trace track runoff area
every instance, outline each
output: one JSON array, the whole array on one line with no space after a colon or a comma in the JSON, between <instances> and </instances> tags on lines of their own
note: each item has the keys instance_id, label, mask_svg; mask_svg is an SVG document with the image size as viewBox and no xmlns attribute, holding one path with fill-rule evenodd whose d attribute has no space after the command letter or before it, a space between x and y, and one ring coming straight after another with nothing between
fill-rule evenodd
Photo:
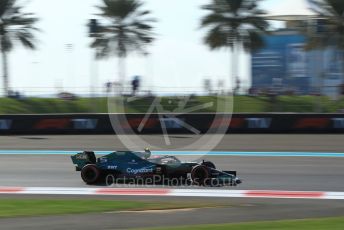
<instances>
[{"instance_id":1,"label":"track runoff area","mask_svg":"<svg viewBox=\"0 0 344 230\"><path fill-rule=\"evenodd\" d=\"M86 188L54 187L0 187L0 194L13 195L74 195L97 196L142 196L165 197L205 197L228 198L264 198L287 199L308 199L331 200L344 200L344 192L324 191L293 191L271 190L237 190L230 187L225 189L209 188L201 188L193 189L183 188L179 189L173 188L112 188L108 187ZM178 156L198 155L215 156L233 156L256 157L317 157L344 158L344 153L294 152L207 152L188 151L180 152L173 152L155 151L153 155L163 155L170 154ZM75 151L62 151L32 150L28 151L22 150L1 150L0 155L70 155L75 154ZM96 154L101 155L110 153L112 151L97 151Z\"/></svg>"}]
</instances>

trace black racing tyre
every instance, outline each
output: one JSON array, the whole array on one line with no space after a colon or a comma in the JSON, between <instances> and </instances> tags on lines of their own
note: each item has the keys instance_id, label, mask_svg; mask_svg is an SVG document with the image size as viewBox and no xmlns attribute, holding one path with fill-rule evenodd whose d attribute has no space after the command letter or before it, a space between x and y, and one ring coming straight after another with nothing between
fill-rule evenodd
<instances>
[{"instance_id":1,"label":"black racing tyre","mask_svg":"<svg viewBox=\"0 0 344 230\"><path fill-rule=\"evenodd\" d=\"M206 166L202 165L198 165L194 167L191 172L191 178L194 184L199 185L206 185L206 184L208 180L210 175L209 170Z\"/></svg>"},{"instance_id":2,"label":"black racing tyre","mask_svg":"<svg viewBox=\"0 0 344 230\"><path fill-rule=\"evenodd\" d=\"M98 169L96 165L93 165L92 164L84 166L82 170L81 171L81 177L83 181L87 184L94 184L98 182L101 174L99 169Z\"/></svg>"},{"instance_id":3,"label":"black racing tyre","mask_svg":"<svg viewBox=\"0 0 344 230\"><path fill-rule=\"evenodd\" d=\"M209 161L206 161L202 163L202 165L208 167L209 168L216 169L216 167L214 163Z\"/></svg>"}]
</instances>

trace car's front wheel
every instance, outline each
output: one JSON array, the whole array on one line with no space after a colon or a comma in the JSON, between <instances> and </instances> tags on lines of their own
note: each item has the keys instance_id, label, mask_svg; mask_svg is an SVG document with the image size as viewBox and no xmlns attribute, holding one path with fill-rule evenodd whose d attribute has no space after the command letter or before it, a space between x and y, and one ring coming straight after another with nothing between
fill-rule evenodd
<instances>
[{"instance_id":1,"label":"car's front wheel","mask_svg":"<svg viewBox=\"0 0 344 230\"><path fill-rule=\"evenodd\" d=\"M84 166L82 170L81 171L81 177L83 181L87 184L94 184L98 182L100 178L100 174L101 174L99 169L98 169L96 165L93 165L92 164Z\"/></svg>"},{"instance_id":2,"label":"car's front wheel","mask_svg":"<svg viewBox=\"0 0 344 230\"><path fill-rule=\"evenodd\" d=\"M191 178L194 184L199 185L206 185L210 175L209 170L206 166L202 165L198 165L194 167L191 172Z\"/></svg>"}]
</instances>

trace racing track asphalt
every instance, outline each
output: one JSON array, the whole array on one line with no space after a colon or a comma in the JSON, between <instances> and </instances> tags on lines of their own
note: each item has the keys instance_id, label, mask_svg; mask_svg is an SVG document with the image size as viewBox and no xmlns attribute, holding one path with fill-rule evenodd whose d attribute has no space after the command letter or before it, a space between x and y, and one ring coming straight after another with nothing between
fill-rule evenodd
<instances>
[{"instance_id":1,"label":"racing track asphalt","mask_svg":"<svg viewBox=\"0 0 344 230\"><path fill-rule=\"evenodd\" d=\"M56 229L66 229L67 225L71 229L94 229L96 223L99 229L112 229L138 227L149 227L165 225L217 223L244 221L267 220L329 216L344 216L344 201L298 200L235 199L213 198L185 198L119 197L105 198L108 199L127 199L179 201L190 200L226 203L232 207L196 210L186 212L164 213L151 213L141 214L125 213L76 215L64 217L45 217L10 219L4 219L0 220L1 229L20 229L24 226L28 229L40 229L52 226ZM214 161L220 169L237 170L244 183L236 189L258 189L320 191L344 191L344 158L288 157L239 157L211 156L206 159ZM86 186L81 181L79 173L75 172L68 155L25 155L0 155L0 186L82 187ZM224 151L283 151L344 152L344 135L227 135L215 150ZM52 150L106 150L125 149L114 136L9 136L0 137L0 145L2 150L18 149L29 150L37 150L41 149ZM184 135L174 136L172 149L182 145L186 142L192 141L193 137ZM144 136L153 143L161 141L160 136ZM0 196L1 199L12 196ZM47 196L48 198L61 196ZM102 197L98 199L106 199Z\"/></svg>"},{"instance_id":2,"label":"racing track asphalt","mask_svg":"<svg viewBox=\"0 0 344 230\"><path fill-rule=\"evenodd\" d=\"M241 135L226 135L214 150L221 151L294 151L317 152L344 152L344 135L285 135L279 134L267 135L260 135L243 134ZM0 136L0 150L8 150L12 149L17 150L38 150L42 149L47 150L81 150L85 149L94 150L121 150L125 148L118 137L114 135L110 135L66 136ZM172 135L170 137L172 145L167 148L163 146L155 150L165 150L169 149L173 150L194 142L198 136L186 135ZM162 135L147 135L140 137L153 145L161 145L164 141ZM139 149L142 149L151 146L140 146ZM124 136L129 138L132 136ZM196 150L194 149L186 149L189 150Z\"/></svg>"}]
</instances>

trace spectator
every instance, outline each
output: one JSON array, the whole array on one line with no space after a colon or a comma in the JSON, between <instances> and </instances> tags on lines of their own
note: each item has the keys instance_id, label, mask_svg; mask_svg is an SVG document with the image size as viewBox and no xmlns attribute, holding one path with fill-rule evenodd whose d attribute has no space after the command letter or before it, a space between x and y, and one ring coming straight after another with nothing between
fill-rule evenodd
<instances>
[{"instance_id":1,"label":"spectator","mask_svg":"<svg viewBox=\"0 0 344 230\"><path fill-rule=\"evenodd\" d=\"M107 94L111 93L112 87L113 84L111 82L107 82L105 85L106 89L106 92Z\"/></svg>"},{"instance_id":2,"label":"spectator","mask_svg":"<svg viewBox=\"0 0 344 230\"><path fill-rule=\"evenodd\" d=\"M140 80L139 76L135 76L132 82L132 94L134 97L139 89L140 85Z\"/></svg>"}]
</instances>

